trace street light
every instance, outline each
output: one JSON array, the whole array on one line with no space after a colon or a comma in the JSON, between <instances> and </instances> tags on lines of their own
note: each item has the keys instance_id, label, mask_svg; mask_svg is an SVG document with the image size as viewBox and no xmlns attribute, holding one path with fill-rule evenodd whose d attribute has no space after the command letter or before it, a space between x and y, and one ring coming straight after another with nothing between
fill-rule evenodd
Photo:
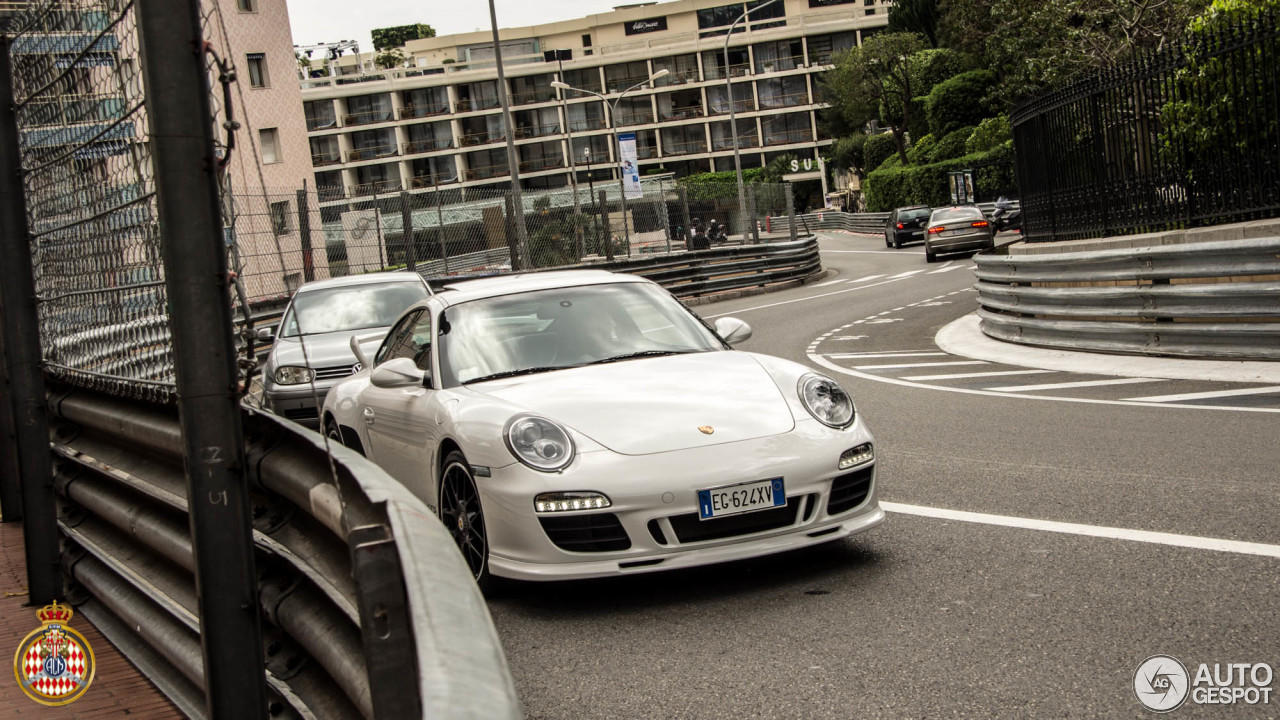
<instances>
[{"instance_id":1,"label":"street light","mask_svg":"<svg viewBox=\"0 0 1280 720\"><path fill-rule=\"evenodd\" d=\"M752 12L761 10L773 4L779 0L768 0L763 3L742 13L730 26L725 38L723 53L725 68L726 93L730 110L730 122L733 141L736 181L739 207L740 229L743 234L744 242L747 234L746 226L748 221L745 212L745 194L740 154L740 146L736 121L735 103L731 82L732 76L729 70L728 49L729 41L736 26L741 22Z\"/></svg>"},{"instance_id":2,"label":"street light","mask_svg":"<svg viewBox=\"0 0 1280 720\"><path fill-rule=\"evenodd\" d=\"M592 237L597 244L599 239L598 216L599 210L594 191L593 178L593 172L590 167L591 161L591 155L590 140L588 137L588 145L584 147L583 154L583 163L587 168L589 188L589 195L592 201ZM583 254L582 250L579 255Z\"/></svg>"},{"instance_id":3,"label":"street light","mask_svg":"<svg viewBox=\"0 0 1280 720\"><path fill-rule=\"evenodd\" d=\"M625 183L625 176L622 170L621 146L617 130L616 113L618 103L630 92L669 74L669 70L663 69L653 74L646 79L622 91L611 104L603 94L588 90L573 87L561 81L552 81L551 86L559 89L592 95L602 100L609 110L609 123L612 130L617 148L617 160L619 164L619 185L621 196L624 236L628 243L628 255L630 246L629 242L630 238L626 220L627 210ZM610 239L606 238L607 256L612 260L612 244Z\"/></svg>"},{"instance_id":4,"label":"street light","mask_svg":"<svg viewBox=\"0 0 1280 720\"><path fill-rule=\"evenodd\" d=\"M504 71L499 31L494 0L489 0L492 35L492 42L495 60L499 98L502 110L503 125L505 130L507 157L511 182L511 192L515 214L515 225L522 269L532 269L532 262L529 245L519 173L519 159L514 143L514 128Z\"/></svg>"}]
</instances>

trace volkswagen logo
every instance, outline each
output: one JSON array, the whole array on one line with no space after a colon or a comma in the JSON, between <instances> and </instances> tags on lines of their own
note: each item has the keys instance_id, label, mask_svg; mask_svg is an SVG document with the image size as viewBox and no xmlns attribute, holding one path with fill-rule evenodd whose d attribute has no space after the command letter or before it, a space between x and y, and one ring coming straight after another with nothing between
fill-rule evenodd
<instances>
[{"instance_id":1,"label":"volkswagen logo","mask_svg":"<svg viewBox=\"0 0 1280 720\"><path fill-rule=\"evenodd\" d=\"M351 370L351 374L355 374L359 373L362 369L362 364L358 362L352 366Z\"/></svg>"}]
</instances>

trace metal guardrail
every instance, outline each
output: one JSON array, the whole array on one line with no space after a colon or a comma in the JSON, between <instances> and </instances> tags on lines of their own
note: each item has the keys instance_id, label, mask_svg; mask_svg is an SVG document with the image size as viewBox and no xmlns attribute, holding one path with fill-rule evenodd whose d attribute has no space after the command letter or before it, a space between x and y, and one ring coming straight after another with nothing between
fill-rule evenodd
<instances>
[{"instance_id":1,"label":"metal guardrail","mask_svg":"<svg viewBox=\"0 0 1280 720\"><path fill-rule=\"evenodd\" d=\"M522 715L506 662L483 599L448 534L424 504L370 462L341 446L332 447L332 464L321 437L281 419L244 410L264 651L272 718L516 718ZM50 393L55 484L61 507L59 528L67 547L62 564L83 611L182 711L192 717L205 717L204 682L192 541L189 533L182 436L176 410L59 386Z\"/></svg>"},{"instance_id":2,"label":"metal guardrail","mask_svg":"<svg viewBox=\"0 0 1280 720\"><path fill-rule=\"evenodd\" d=\"M823 211L796 215L797 222L810 231L817 230L839 230L863 234L881 234L885 231L890 213L852 213L825 210ZM977 207L989 218L994 211L994 203L978 203ZM770 223L775 226L780 222L786 223L786 217L769 217ZM1015 202L1014 207L1020 206Z\"/></svg>"},{"instance_id":3,"label":"metal guardrail","mask_svg":"<svg viewBox=\"0 0 1280 720\"><path fill-rule=\"evenodd\" d=\"M730 246L705 250L656 255L647 258L618 261L600 266L618 272L632 273L657 282L678 297L687 298L708 293L759 287L775 283L808 278L822 271L817 239L812 236L796 241Z\"/></svg>"},{"instance_id":4,"label":"metal guardrail","mask_svg":"<svg viewBox=\"0 0 1280 720\"><path fill-rule=\"evenodd\" d=\"M1184 357L1280 359L1280 237L1078 252L1020 255L982 253L976 256L981 326L986 335L1005 341L1075 350Z\"/></svg>"}]
</instances>

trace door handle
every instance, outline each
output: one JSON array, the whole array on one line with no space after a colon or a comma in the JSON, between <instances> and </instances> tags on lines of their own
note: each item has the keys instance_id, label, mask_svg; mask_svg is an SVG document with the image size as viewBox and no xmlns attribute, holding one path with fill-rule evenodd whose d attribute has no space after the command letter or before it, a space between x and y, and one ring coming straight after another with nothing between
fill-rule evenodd
<instances>
[{"instance_id":1,"label":"door handle","mask_svg":"<svg viewBox=\"0 0 1280 720\"><path fill-rule=\"evenodd\" d=\"M375 415L372 409L366 407L363 411L363 415L366 423L370 425L374 423Z\"/></svg>"}]
</instances>

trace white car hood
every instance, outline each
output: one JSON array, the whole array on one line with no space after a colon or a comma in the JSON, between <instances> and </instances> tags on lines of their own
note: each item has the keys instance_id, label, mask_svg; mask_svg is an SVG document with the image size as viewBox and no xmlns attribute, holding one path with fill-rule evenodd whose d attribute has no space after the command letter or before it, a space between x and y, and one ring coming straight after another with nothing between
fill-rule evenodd
<instances>
[{"instance_id":1,"label":"white car hood","mask_svg":"<svg viewBox=\"0 0 1280 720\"><path fill-rule=\"evenodd\" d=\"M794 428L794 419L786 401L773 379L750 354L730 351L717 351L617 362L470 385L469 390L513 404L563 424L620 454L641 455L761 438L788 432ZM710 435L699 428L711 428Z\"/></svg>"}]
</instances>

